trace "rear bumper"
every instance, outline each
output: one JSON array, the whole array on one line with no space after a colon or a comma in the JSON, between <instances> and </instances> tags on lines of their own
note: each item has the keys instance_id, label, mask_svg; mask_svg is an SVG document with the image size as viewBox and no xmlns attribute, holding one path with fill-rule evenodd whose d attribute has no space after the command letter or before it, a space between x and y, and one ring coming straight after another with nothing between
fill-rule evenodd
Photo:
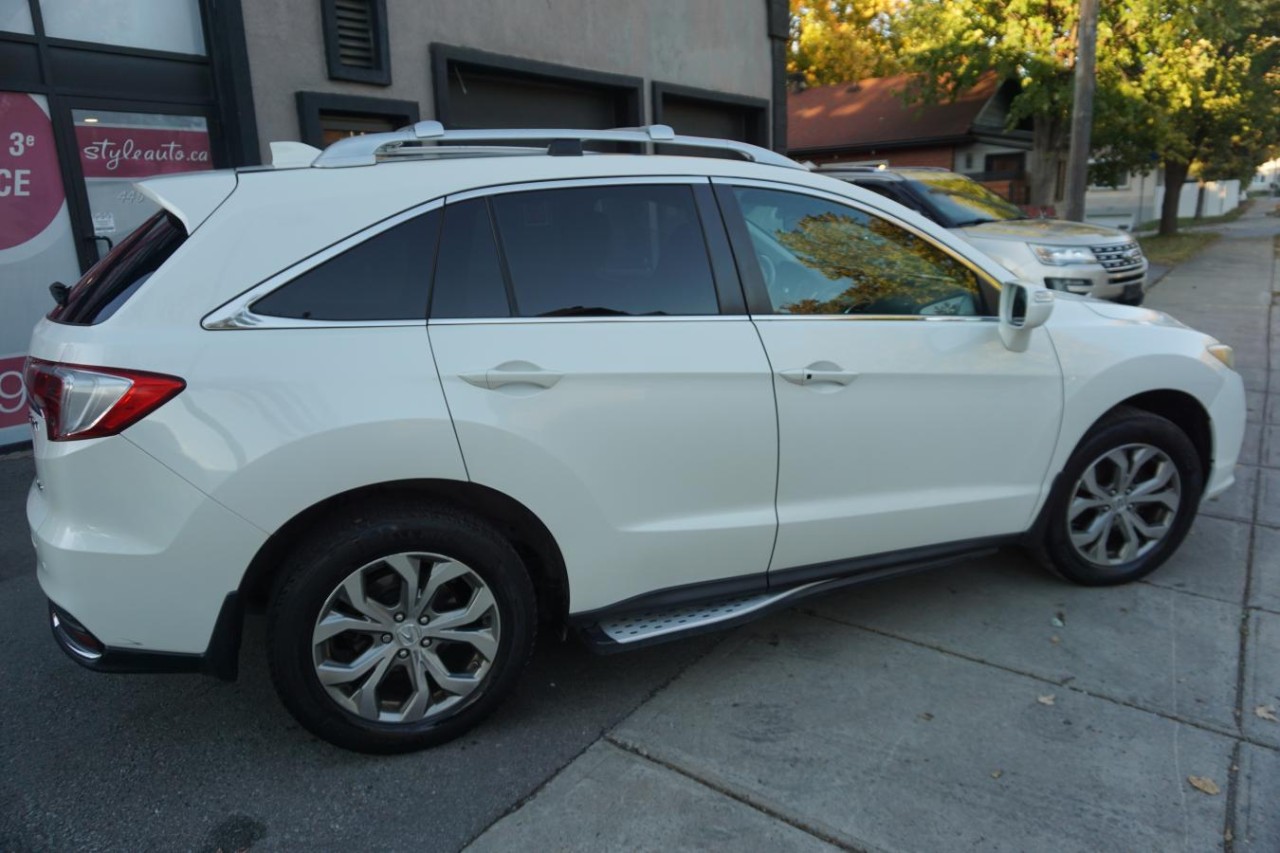
<instances>
[{"instance_id":1,"label":"rear bumper","mask_svg":"<svg viewBox=\"0 0 1280 853\"><path fill-rule=\"evenodd\" d=\"M248 565L267 537L265 533L217 503L122 437L51 443L38 433L35 440L36 480L28 494L27 513L37 560L37 577L48 600L101 646L101 656L83 655L69 645L68 631L56 632L61 646L75 659L90 668L108 671L226 671L221 633L240 624L234 595Z\"/></svg>"},{"instance_id":2,"label":"rear bumper","mask_svg":"<svg viewBox=\"0 0 1280 853\"><path fill-rule=\"evenodd\" d=\"M98 672L121 673L200 673L231 681L237 678L243 612L236 594L231 592L224 600L208 647L203 654L146 651L106 646L73 616L52 602L49 603L50 625L55 641L67 656L85 668Z\"/></svg>"}]
</instances>

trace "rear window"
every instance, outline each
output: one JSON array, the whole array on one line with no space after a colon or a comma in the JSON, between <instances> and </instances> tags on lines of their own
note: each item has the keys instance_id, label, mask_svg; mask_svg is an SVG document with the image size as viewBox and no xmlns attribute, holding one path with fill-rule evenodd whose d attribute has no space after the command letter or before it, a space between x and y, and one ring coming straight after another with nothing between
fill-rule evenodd
<instances>
[{"instance_id":1,"label":"rear window","mask_svg":"<svg viewBox=\"0 0 1280 853\"><path fill-rule=\"evenodd\" d=\"M71 290L65 305L58 306L48 315L49 319L66 324L90 325L102 322L115 313L186 240L187 235L180 221L167 211L161 211L146 221L87 272Z\"/></svg>"}]
</instances>

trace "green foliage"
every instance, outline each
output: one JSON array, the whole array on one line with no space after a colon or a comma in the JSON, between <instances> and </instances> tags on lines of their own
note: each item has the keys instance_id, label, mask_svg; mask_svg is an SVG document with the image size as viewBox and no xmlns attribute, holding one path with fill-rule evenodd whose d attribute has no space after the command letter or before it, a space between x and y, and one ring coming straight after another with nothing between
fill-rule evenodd
<instances>
[{"instance_id":1,"label":"green foliage","mask_svg":"<svg viewBox=\"0 0 1280 853\"><path fill-rule=\"evenodd\" d=\"M830 0L790 0L791 18L790 50L787 69L790 74L802 74L807 85L828 85L894 74L900 70L889 34L890 23L901 0L853 0L849 3Z\"/></svg>"}]
</instances>

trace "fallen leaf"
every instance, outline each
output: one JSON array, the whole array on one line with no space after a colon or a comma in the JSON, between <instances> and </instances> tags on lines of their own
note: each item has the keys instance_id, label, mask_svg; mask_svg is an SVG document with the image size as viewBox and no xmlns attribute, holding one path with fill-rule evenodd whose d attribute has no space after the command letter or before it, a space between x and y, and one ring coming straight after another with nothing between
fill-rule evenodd
<instances>
[{"instance_id":1,"label":"fallen leaf","mask_svg":"<svg viewBox=\"0 0 1280 853\"><path fill-rule=\"evenodd\" d=\"M1053 644L1061 644L1061 637L1055 634L1050 637L1050 642Z\"/></svg>"},{"instance_id":2,"label":"fallen leaf","mask_svg":"<svg viewBox=\"0 0 1280 853\"><path fill-rule=\"evenodd\" d=\"M1065 613L1058 611L1051 620L1051 624L1055 627L1061 628L1065 626Z\"/></svg>"},{"instance_id":3,"label":"fallen leaf","mask_svg":"<svg viewBox=\"0 0 1280 853\"><path fill-rule=\"evenodd\" d=\"M924 712L917 716L924 721L930 721L934 719L934 715L928 712Z\"/></svg>"},{"instance_id":4,"label":"fallen leaf","mask_svg":"<svg viewBox=\"0 0 1280 853\"><path fill-rule=\"evenodd\" d=\"M1052 706L1055 704L1055 694L1049 694L1047 695L1042 695L1037 697L1037 702L1043 705Z\"/></svg>"},{"instance_id":5,"label":"fallen leaf","mask_svg":"<svg viewBox=\"0 0 1280 853\"><path fill-rule=\"evenodd\" d=\"M1280 722L1280 717L1277 717L1275 705L1258 705L1254 711L1255 715L1260 718L1272 722Z\"/></svg>"},{"instance_id":6,"label":"fallen leaf","mask_svg":"<svg viewBox=\"0 0 1280 853\"><path fill-rule=\"evenodd\" d=\"M1202 792L1209 795L1216 795L1220 793L1220 789L1216 783L1207 777L1203 777L1191 775L1187 777L1188 781L1193 787Z\"/></svg>"},{"instance_id":7,"label":"fallen leaf","mask_svg":"<svg viewBox=\"0 0 1280 853\"><path fill-rule=\"evenodd\" d=\"M999 779L1003 774L1002 770L997 769L990 774L993 779Z\"/></svg>"}]
</instances>

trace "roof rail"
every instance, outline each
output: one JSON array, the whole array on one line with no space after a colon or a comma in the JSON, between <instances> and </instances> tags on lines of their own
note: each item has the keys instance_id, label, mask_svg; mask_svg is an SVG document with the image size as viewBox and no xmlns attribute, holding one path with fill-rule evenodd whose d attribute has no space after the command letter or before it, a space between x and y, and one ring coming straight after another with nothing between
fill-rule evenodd
<instances>
[{"instance_id":1,"label":"roof rail","mask_svg":"<svg viewBox=\"0 0 1280 853\"><path fill-rule=\"evenodd\" d=\"M782 155L758 146L731 140L676 135L670 126L662 125L606 130L533 128L529 129L446 130L439 121L423 121L396 131L358 136L340 140L327 147L310 165L323 168L374 165L380 156L392 155L399 159L408 155L407 148L421 147L425 157L441 143L507 142L513 144L531 141L553 142L561 140L642 144L659 143L727 151L756 163L800 169L805 167Z\"/></svg>"}]
</instances>

